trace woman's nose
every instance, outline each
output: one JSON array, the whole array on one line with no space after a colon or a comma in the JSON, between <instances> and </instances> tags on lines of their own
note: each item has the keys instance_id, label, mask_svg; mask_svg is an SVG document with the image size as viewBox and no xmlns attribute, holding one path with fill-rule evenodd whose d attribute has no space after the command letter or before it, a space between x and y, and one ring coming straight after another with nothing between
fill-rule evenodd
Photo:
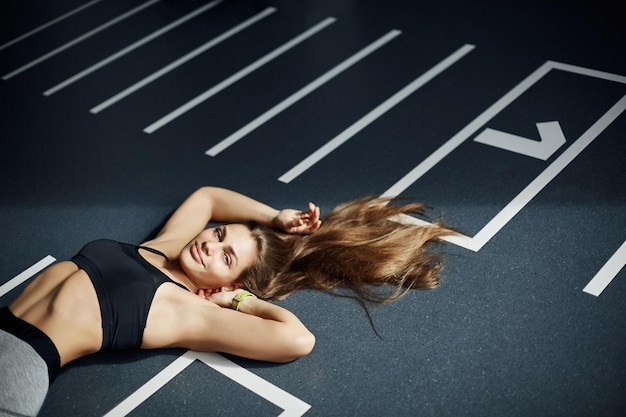
<instances>
[{"instance_id":1,"label":"woman's nose","mask_svg":"<svg viewBox=\"0 0 626 417\"><path fill-rule=\"evenodd\" d=\"M205 242L205 246L206 254L209 256L211 256L222 248L222 243L220 242Z\"/></svg>"}]
</instances>

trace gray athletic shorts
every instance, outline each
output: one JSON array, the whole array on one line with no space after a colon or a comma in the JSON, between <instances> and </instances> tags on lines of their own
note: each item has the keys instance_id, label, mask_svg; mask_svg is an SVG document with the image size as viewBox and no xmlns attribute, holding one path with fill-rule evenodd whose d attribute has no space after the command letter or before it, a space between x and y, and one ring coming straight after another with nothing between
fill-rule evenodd
<instances>
[{"instance_id":1,"label":"gray athletic shorts","mask_svg":"<svg viewBox=\"0 0 626 417\"><path fill-rule=\"evenodd\" d=\"M45 361L29 344L7 332L0 330L0 417L36 416L44 402L49 386L49 380L48 367Z\"/></svg>"}]
</instances>

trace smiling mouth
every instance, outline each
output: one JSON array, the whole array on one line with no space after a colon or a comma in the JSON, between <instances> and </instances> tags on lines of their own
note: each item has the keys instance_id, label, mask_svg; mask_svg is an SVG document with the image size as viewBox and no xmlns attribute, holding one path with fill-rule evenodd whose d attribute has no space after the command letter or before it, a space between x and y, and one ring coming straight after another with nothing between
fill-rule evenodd
<instances>
[{"instance_id":1,"label":"smiling mouth","mask_svg":"<svg viewBox=\"0 0 626 417\"><path fill-rule=\"evenodd\" d=\"M191 248L191 254L193 259L204 267L205 265L204 263L201 255L199 246L197 242L194 242L194 244Z\"/></svg>"}]
</instances>

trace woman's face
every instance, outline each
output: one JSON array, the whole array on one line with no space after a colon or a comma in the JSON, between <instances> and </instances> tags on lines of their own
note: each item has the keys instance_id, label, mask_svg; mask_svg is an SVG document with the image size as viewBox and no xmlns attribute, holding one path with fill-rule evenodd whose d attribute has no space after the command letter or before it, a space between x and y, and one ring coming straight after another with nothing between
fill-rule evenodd
<instances>
[{"instance_id":1,"label":"woman's face","mask_svg":"<svg viewBox=\"0 0 626 417\"><path fill-rule=\"evenodd\" d=\"M183 248L180 255L180 265L189 278L200 289L215 289L233 286L242 273L256 262L258 250L256 242L252 236L250 230L244 224L231 224L205 229Z\"/></svg>"}]
</instances>

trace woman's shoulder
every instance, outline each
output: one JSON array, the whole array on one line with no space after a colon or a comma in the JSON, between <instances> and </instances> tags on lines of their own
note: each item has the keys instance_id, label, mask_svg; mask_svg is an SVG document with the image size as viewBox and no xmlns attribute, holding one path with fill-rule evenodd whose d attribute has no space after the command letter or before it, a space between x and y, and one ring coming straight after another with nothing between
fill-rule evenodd
<instances>
[{"instance_id":1,"label":"woman's shoulder","mask_svg":"<svg viewBox=\"0 0 626 417\"><path fill-rule=\"evenodd\" d=\"M207 318L220 307L194 294L184 290L172 283L165 283L159 287L152 302L146 325L142 342L142 348L187 347L186 342L190 337L206 328Z\"/></svg>"}]
</instances>

